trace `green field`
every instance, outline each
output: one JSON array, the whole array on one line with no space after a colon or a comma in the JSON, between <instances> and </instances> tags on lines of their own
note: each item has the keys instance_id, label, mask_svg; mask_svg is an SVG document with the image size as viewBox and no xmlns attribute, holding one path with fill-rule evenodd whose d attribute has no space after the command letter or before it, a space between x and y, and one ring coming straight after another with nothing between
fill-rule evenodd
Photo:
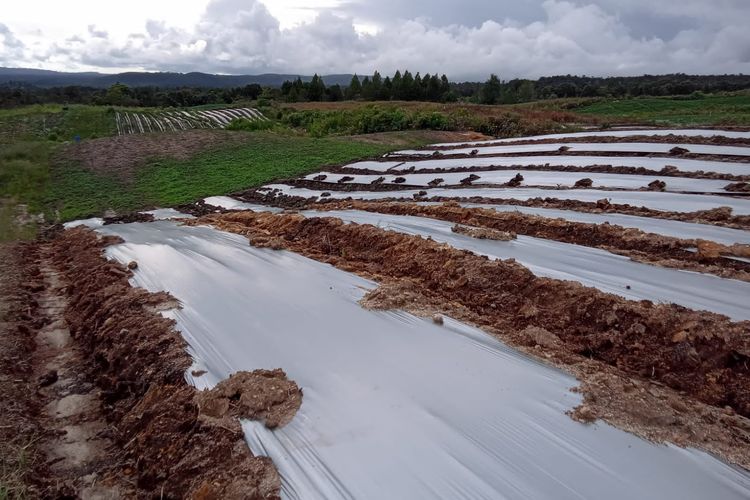
<instances>
[{"instance_id":1,"label":"green field","mask_svg":"<svg viewBox=\"0 0 750 500\"><path fill-rule=\"evenodd\" d=\"M658 125L693 126L716 126L727 125L750 126L750 93L726 96L708 96L696 98L638 98L619 100L605 99L573 109L577 113L590 116L595 116L614 122L623 122Z\"/></svg>"},{"instance_id":2,"label":"green field","mask_svg":"<svg viewBox=\"0 0 750 500\"><path fill-rule=\"evenodd\" d=\"M131 182L91 172L77 165L56 165L51 168L51 174L44 205L47 211L57 211L62 221L100 214L108 209L123 212L144 208L167 207L194 201L207 196L225 194L242 189L259 186L273 180L315 171L325 165L345 163L357 159L381 154L394 148L388 145L376 144L344 138L315 138L265 132L235 132L251 135L251 141L245 144L197 155L186 161L172 160L154 160L139 168Z\"/></svg>"}]
</instances>

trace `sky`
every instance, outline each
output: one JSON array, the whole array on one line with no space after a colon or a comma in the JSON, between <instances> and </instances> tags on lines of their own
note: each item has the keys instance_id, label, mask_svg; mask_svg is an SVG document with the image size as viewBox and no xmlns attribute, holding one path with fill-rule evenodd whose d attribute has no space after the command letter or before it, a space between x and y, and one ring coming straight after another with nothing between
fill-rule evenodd
<instances>
[{"instance_id":1,"label":"sky","mask_svg":"<svg viewBox=\"0 0 750 500\"><path fill-rule=\"evenodd\" d=\"M372 73L392 74L396 69L446 74L453 80L483 80L492 72L505 79L571 74L599 76L681 73L702 74L750 73L750 0L272 0L131 0L116 3L99 0L0 0L0 66L37 68L64 71L98 71L110 73L125 71L198 71L227 74L289 73L293 74Z\"/></svg>"}]
</instances>

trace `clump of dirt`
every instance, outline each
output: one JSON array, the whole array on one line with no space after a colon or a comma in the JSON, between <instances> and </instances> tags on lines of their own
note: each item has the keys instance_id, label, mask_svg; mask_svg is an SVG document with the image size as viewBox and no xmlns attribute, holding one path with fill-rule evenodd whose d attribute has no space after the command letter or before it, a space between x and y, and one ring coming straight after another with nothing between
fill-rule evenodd
<instances>
[{"instance_id":1,"label":"clump of dirt","mask_svg":"<svg viewBox=\"0 0 750 500\"><path fill-rule=\"evenodd\" d=\"M480 227L474 227L457 224L452 227L452 232L466 235L478 239L487 239L501 241L510 241L516 239L517 237L516 233Z\"/></svg>"},{"instance_id":2,"label":"clump of dirt","mask_svg":"<svg viewBox=\"0 0 750 500\"><path fill-rule=\"evenodd\" d=\"M666 187L666 183L663 181L657 179L653 181L648 184L648 190L653 191L658 191L662 192L665 191Z\"/></svg>"},{"instance_id":3,"label":"clump of dirt","mask_svg":"<svg viewBox=\"0 0 750 500\"><path fill-rule=\"evenodd\" d=\"M337 182L338 184L342 184L354 180L354 177L348 176L342 176Z\"/></svg>"},{"instance_id":4,"label":"clump of dirt","mask_svg":"<svg viewBox=\"0 0 750 500\"><path fill-rule=\"evenodd\" d=\"M750 452L748 448L750 405L750 322L733 322L721 315L695 311L675 305L631 301L571 282L539 278L515 262L492 260L425 239L383 230L369 225L345 224L334 218L305 218L299 215L243 212L208 216L188 224L207 224L249 236L260 235L279 237L287 249L382 282L402 282L402 288L395 298L390 293L380 293L389 305L434 314L441 313L465 320L496 334L505 341L550 362L567 367L585 380L593 373L605 373L620 380L635 380L648 387L661 383L666 393L681 401L689 417L672 421L687 444L712 451L746 467L750 466ZM626 391L609 395L622 403L617 409L626 413L617 421L632 421L644 436L655 426L662 429L661 437L675 434L660 420L648 420L646 405L653 400L633 398ZM601 418L604 407L593 407L591 414ZM719 411L733 419L712 420ZM710 408L704 419L700 410ZM660 400L658 409L669 402Z\"/></svg>"},{"instance_id":5,"label":"clump of dirt","mask_svg":"<svg viewBox=\"0 0 750 500\"><path fill-rule=\"evenodd\" d=\"M519 173L517 173L510 181L505 184L509 187L516 187L520 186L524 179L524 177Z\"/></svg>"},{"instance_id":6,"label":"clump of dirt","mask_svg":"<svg viewBox=\"0 0 750 500\"><path fill-rule=\"evenodd\" d=\"M750 263L724 258L728 256L744 257L747 253L747 245L717 245L716 253L696 252L691 250L700 245L698 240L685 240L649 233L633 228L625 228L617 225L583 223L514 212L502 212L481 208L463 208L458 203L424 206L407 203L348 201L339 201L311 206L321 210L340 210L353 209L398 215L420 216L447 221L474 228L478 228L512 234L520 234L603 249L629 257L640 262L713 274L725 277L750 281Z\"/></svg>"},{"instance_id":7,"label":"clump of dirt","mask_svg":"<svg viewBox=\"0 0 750 500\"><path fill-rule=\"evenodd\" d=\"M475 174L470 174L470 175L460 180L460 184L463 185L471 185L474 181L479 179L481 177Z\"/></svg>"},{"instance_id":8,"label":"clump of dirt","mask_svg":"<svg viewBox=\"0 0 750 500\"><path fill-rule=\"evenodd\" d=\"M103 217L104 225L115 224L124 224L138 222L151 222L155 220L154 215L149 213L135 212L130 213L116 216L107 217Z\"/></svg>"},{"instance_id":9,"label":"clump of dirt","mask_svg":"<svg viewBox=\"0 0 750 500\"><path fill-rule=\"evenodd\" d=\"M428 182L428 186L431 187L435 187L445 182L443 178L436 178Z\"/></svg>"},{"instance_id":10,"label":"clump of dirt","mask_svg":"<svg viewBox=\"0 0 750 500\"><path fill-rule=\"evenodd\" d=\"M371 181L370 185L377 185L381 184L385 181L385 177L381 176Z\"/></svg>"},{"instance_id":11,"label":"clump of dirt","mask_svg":"<svg viewBox=\"0 0 750 500\"><path fill-rule=\"evenodd\" d=\"M324 174L320 174L318 175L313 177L313 180L318 181L324 181L327 177L328 176Z\"/></svg>"},{"instance_id":12,"label":"clump of dirt","mask_svg":"<svg viewBox=\"0 0 750 500\"><path fill-rule=\"evenodd\" d=\"M112 457L112 472L132 476L139 495L146 497L162 496L168 498L277 498L281 484L270 459L252 456L245 442L239 425L228 426L214 420L202 418L196 389L186 384L184 374L191 363L184 340L174 328L174 322L156 312L177 301L165 293L150 293L143 289L131 287L128 281L131 273L126 267L105 259L101 250L114 239L97 238L93 231L80 227L62 233L50 243L54 262L66 280L69 303L64 315L75 341L82 346L91 360L90 375L100 389L113 440L120 450ZM276 399L267 414L257 413L277 425L287 420L299 404L300 393L289 391L290 403L279 403ZM275 384L288 389L292 383L282 379L284 372L273 372ZM258 401L262 405L278 394L265 387ZM253 401L253 388L252 384L246 387L245 401ZM266 372L241 376L264 377Z\"/></svg>"},{"instance_id":13,"label":"clump of dirt","mask_svg":"<svg viewBox=\"0 0 750 500\"><path fill-rule=\"evenodd\" d=\"M227 211L226 209L206 203L202 200L189 204L178 205L175 209L182 213L188 214L197 217L213 213L223 213Z\"/></svg>"},{"instance_id":14,"label":"clump of dirt","mask_svg":"<svg viewBox=\"0 0 750 500\"><path fill-rule=\"evenodd\" d=\"M592 186L594 181L590 178L582 178L577 181L574 185L575 188L588 188Z\"/></svg>"},{"instance_id":15,"label":"clump of dirt","mask_svg":"<svg viewBox=\"0 0 750 500\"><path fill-rule=\"evenodd\" d=\"M216 419L224 419L229 416L237 418L245 418L262 421L269 429L285 425L292 419L301 405L302 399L302 390L293 382L288 380L282 369L273 370L256 370L252 372L237 372L211 389L197 393L196 399L201 415Z\"/></svg>"},{"instance_id":16,"label":"clump of dirt","mask_svg":"<svg viewBox=\"0 0 750 500\"><path fill-rule=\"evenodd\" d=\"M669 154L672 155L677 156L681 156L686 154L690 152L688 149L680 147L674 147L670 149Z\"/></svg>"},{"instance_id":17,"label":"clump of dirt","mask_svg":"<svg viewBox=\"0 0 750 500\"><path fill-rule=\"evenodd\" d=\"M730 192L750 192L750 183L746 182L739 182L737 183L733 183L728 185L723 189Z\"/></svg>"}]
</instances>

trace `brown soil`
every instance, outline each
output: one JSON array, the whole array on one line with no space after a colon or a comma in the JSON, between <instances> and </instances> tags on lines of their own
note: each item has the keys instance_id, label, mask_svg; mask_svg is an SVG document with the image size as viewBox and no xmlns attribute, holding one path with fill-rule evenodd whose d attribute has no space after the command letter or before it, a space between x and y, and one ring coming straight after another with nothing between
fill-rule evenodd
<instances>
[{"instance_id":1,"label":"brown soil","mask_svg":"<svg viewBox=\"0 0 750 500\"><path fill-rule=\"evenodd\" d=\"M731 207L720 207L710 210L691 212L671 212L654 210L645 207L626 204L613 204L604 199L597 202L587 202L576 200L563 200L552 197L521 200L510 198L486 198L478 196L471 196L471 191L467 189L467 196L458 198L423 196L419 201L446 202L458 202L550 208L595 213L616 213L714 225L738 229L750 229L750 215L732 215ZM301 209L317 204L317 197L306 198L286 195L276 190L260 193L256 188L247 191L231 194L236 198L244 201L281 207L291 209ZM383 198L380 202L404 202L399 198ZM320 203L336 203L342 201L357 201L348 199L323 201ZM291 184L304 186L308 181L300 180ZM383 190L395 190L402 189L397 186ZM551 194L556 190L550 190Z\"/></svg>"},{"instance_id":2,"label":"brown soil","mask_svg":"<svg viewBox=\"0 0 750 500\"><path fill-rule=\"evenodd\" d=\"M112 216L103 218L104 225L115 224L121 224L139 222L151 222L155 220L154 216L152 214L139 212L133 212L122 215Z\"/></svg>"},{"instance_id":3,"label":"brown soil","mask_svg":"<svg viewBox=\"0 0 750 500\"><path fill-rule=\"evenodd\" d=\"M525 268L511 261L496 261L420 238L387 231L368 225L346 224L335 218L305 218L299 215L240 212L206 216L188 224L207 224L248 236L253 244L273 240L275 245L409 291L412 306L428 314L444 313L475 324L499 336L503 340L557 364L566 366L585 380L583 391L596 381L586 370L622 381L632 380L649 388L655 384L682 403L672 406L657 396L635 399L626 392L610 394L606 388L588 391L584 416L610 418L605 408L627 412L612 423L634 422L643 436L668 439L713 451L742 466L750 467L750 365L750 322L735 323L721 315L690 310L679 306L631 301L574 283L536 277ZM404 295L390 290L380 294L387 307L403 307L396 299ZM655 412L664 415L678 412L680 418L664 421L647 417ZM597 396L603 393L618 400L617 405ZM550 333L542 335L528 328L543 329Z\"/></svg>"},{"instance_id":4,"label":"brown soil","mask_svg":"<svg viewBox=\"0 0 750 500\"><path fill-rule=\"evenodd\" d=\"M0 423L0 484L10 498L40 498L48 485L44 478L48 476L44 455L38 448L38 443L45 431L40 422L43 400L33 396L37 389L31 357L35 347L33 331L43 326L44 322L38 315L38 303L34 295L43 288L38 269L35 265L37 249L31 244L1 244L0 249L0 413L3 417Z\"/></svg>"},{"instance_id":5,"label":"brown soil","mask_svg":"<svg viewBox=\"0 0 750 500\"><path fill-rule=\"evenodd\" d=\"M602 156L610 158L636 158L641 157L673 159L674 158L695 159L746 164L750 164L750 161L747 156L733 155L704 154L692 153L682 148L676 147L666 153L648 152L616 152L584 151L580 150L572 151L563 148L553 151L548 151L495 153L482 155L482 158L499 158L523 156L529 158L541 156ZM429 151L435 151L429 156L414 154L406 154L390 153L383 158L390 160L409 161L422 161L428 159L459 159L474 158L477 153L452 153L453 149L440 150L429 146L424 147ZM610 160L614 162L618 160Z\"/></svg>"},{"instance_id":6,"label":"brown soil","mask_svg":"<svg viewBox=\"0 0 750 500\"><path fill-rule=\"evenodd\" d=\"M124 181L131 181L136 168L150 160L155 158L185 160L199 153L231 144L241 144L251 139L248 135L221 130L205 130L201 129L153 134L133 134L89 140L76 144L71 144L63 148L54 160L59 163L75 162L94 172L112 175Z\"/></svg>"},{"instance_id":7,"label":"brown soil","mask_svg":"<svg viewBox=\"0 0 750 500\"><path fill-rule=\"evenodd\" d=\"M544 139L520 139L499 144L499 145L549 144L562 143L631 143L635 142L642 143L667 143L717 145L738 146L746 146L750 145L750 139L740 138L731 138L720 136L686 136L677 134L673 134L662 136L649 135L646 133L642 135L634 135L626 137L600 136L590 136ZM471 144L463 144L459 146L451 146L451 148L458 147L462 148L476 146Z\"/></svg>"},{"instance_id":8,"label":"brown soil","mask_svg":"<svg viewBox=\"0 0 750 500\"><path fill-rule=\"evenodd\" d=\"M474 228L466 232L486 230L509 234L518 234L598 248L628 256L637 261L719 275L724 277L750 281L750 264L725 257L729 256L744 257L750 255L750 246L737 244L730 246L699 240L679 239L610 224L590 224L513 212L502 212L481 208L464 208L455 202L447 202L442 205L424 206L407 203L350 201L332 201L309 206L313 209L324 210L346 210L351 209L398 215L418 216L447 221ZM698 252L687 250L698 247Z\"/></svg>"},{"instance_id":9,"label":"brown soil","mask_svg":"<svg viewBox=\"0 0 750 500\"><path fill-rule=\"evenodd\" d=\"M302 393L295 383L287 379L282 369L274 370L256 370L252 372L238 372L218 384L211 390L198 392L196 400L201 415L212 418L221 419L231 416L236 423L238 417L262 421L269 428L274 428L288 424L301 406Z\"/></svg>"},{"instance_id":10,"label":"brown soil","mask_svg":"<svg viewBox=\"0 0 750 500\"><path fill-rule=\"evenodd\" d=\"M452 227L452 232L461 234L478 239L486 239L500 241L510 241L516 239L517 237L516 233L496 230L494 229L483 227L474 227L458 224L457 224Z\"/></svg>"},{"instance_id":11,"label":"brown soil","mask_svg":"<svg viewBox=\"0 0 750 500\"><path fill-rule=\"evenodd\" d=\"M128 285L129 270L103 258L102 247L118 241L108 238L100 240L91 231L81 228L57 232L52 242L1 247L0 315L0 407L5 413L0 432L1 485L14 498L111 498L134 497L186 498L279 498L280 480L270 459L250 455L237 417L263 420L271 428L288 423L301 405L302 392L281 370L239 372L209 391L198 392L184 381L184 372L191 363L182 338L158 311L177 304L167 293L152 294Z\"/></svg>"},{"instance_id":12,"label":"brown soil","mask_svg":"<svg viewBox=\"0 0 750 500\"><path fill-rule=\"evenodd\" d=\"M613 173L645 175L656 175L668 177L676 177L714 179L732 181L750 181L750 167L747 175L735 175L720 173L699 171L691 172L680 171L676 167L668 165L662 169L656 170L640 167L614 166L610 164L603 164L584 166L566 166L549 164L506 166L502 165L494 166L472 166L449 168L419 169L419 173L432 173L436 174L460 172L464 173L490 171L501 171L538 170L545 171ZM345 166L329 169L334 172L356 174L380 175L384 172L369 169L349 168ZM394 170L389 173L400 174L417 172L416 168Z\"/></svg>"}]
</instances>

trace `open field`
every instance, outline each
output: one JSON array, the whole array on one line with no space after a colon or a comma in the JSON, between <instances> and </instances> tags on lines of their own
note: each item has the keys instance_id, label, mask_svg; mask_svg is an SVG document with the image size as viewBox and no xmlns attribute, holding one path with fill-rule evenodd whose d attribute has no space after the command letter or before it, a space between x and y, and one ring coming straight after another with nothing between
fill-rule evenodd
<instances>
[{"instance_id":1,"label":"open field","mask_svg":"<svg viewBox=\"0 0 750 500\"><path fill-rule=\"evenodd\" d=\"M737 95L719 96L706 96L698 99L680 98L643 98L623 100L603 100L576 108L575 112L582 115L594 117L614 123L623 122L660 125L665 126L673 125L682 126L708 125L721 126L732 125L750 127L750 93L741 93Z\"/></svg>"}]
</instances>

